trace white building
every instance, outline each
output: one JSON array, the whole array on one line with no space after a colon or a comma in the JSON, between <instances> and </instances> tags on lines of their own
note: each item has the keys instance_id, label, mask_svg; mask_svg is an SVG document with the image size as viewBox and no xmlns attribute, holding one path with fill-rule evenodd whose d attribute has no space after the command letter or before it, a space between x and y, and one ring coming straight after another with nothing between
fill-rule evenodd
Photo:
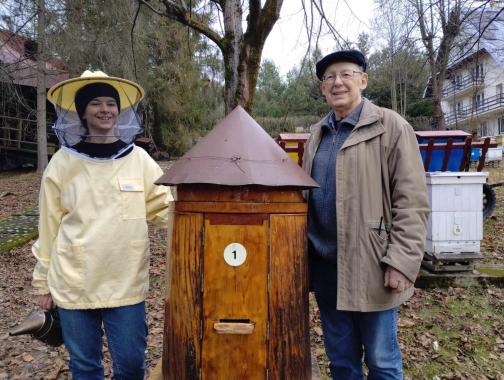
<instances>
[{"instance_id":1,"label":"white building","mask_svg":"<svg viewBox=\"0 0 504 380\"><path fill-rule=\"evenodd\" d=\"M504 15L502 2L494 2L494 6L473 13L468 21L463 26L463 31L456 41L456 46L450 54L447 76L443 83L442 98L441 104L445 117L446 127L450 129L461 129L482 136L492 136L504 134Z\"/></svg>"}]
</instances>

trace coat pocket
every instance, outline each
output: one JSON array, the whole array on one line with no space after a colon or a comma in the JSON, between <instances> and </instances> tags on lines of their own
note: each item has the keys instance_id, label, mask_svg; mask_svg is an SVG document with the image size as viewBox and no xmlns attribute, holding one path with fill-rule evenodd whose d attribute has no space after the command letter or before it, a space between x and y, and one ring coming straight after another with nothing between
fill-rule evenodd
<instances>
[{"instance_id":1,"label":"coat pocket","mask_svg":"<svg viewBox=\"0 0 504 380\"><path fill-rule=\"evenodd\" d=\"M389 293L389 289L384 287L384 268L380 261L386 254L388 246L388 233L383 229L379 234L379 230L371 227L368 228L369 260L367 268L367 289L366 293L368 302L372 304L381 304L388 301Z\"/></svg>"},{"instance_id":2,"label":"coat pocket","mask_svg":"<svg viewBox=\"0 0 504 380\"><path fill-rule=\"evenodd\" d=\"M118 178L121 200L121 212L123 220L132 219L146 218L145 194L143 181L142 178Z\"/></svg>"},{"instance_id":3,"label":"coat pocket","mask_svg":"<svg viewBox=\"0 0 504 380\"><path fill-rule=\"evenodd\" d=\"M134 240L129 242L127 261L127 265L124 269L124 277L129 279L131 282L130 286L131 294L139 294L147 292L149 284L149 263L150 259L149 244L149 240Z\"/></svg>"},{"instance_id":4,"label":"coat pocket","mask_svg":"<svg viewBox=\"0 0 504 380\"><path fill-rule=\"evenodd\" d=\"M84 260L84 256L82 244L77 244L57 246L56 254L51 259L50 269L52 273L50 277L51 286L62 291L65 289L82 289L84 286L85 269Z\"/></svg>"},{"instance_id":5,"label":"coat pocket","mask_svg":"<svg viewBox=\"0 0 504 380\"><path fill-rule=\"evenodd\" d=\"M380 229L372 227L368 227L368 235L369 249L373 252L373 256L379 260L385 255L388 247L388 234L384 228L380 230Z\"/></svg>"}]
</instances>

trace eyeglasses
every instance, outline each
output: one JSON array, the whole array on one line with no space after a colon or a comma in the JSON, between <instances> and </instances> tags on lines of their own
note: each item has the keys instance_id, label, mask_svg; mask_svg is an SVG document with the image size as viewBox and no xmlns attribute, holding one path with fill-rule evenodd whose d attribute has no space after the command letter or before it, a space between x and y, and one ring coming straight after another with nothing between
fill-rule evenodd
<instances>
[{"instance_id":1,"label":"eyeglasses","mask_svg":"<svg viewBox=\"0 0 504 380\"><path fill-rule=\"evenodd\" d=\"M358 74L360 75L364 73L363 72L351 70L344 70L339 73L331 74L327 75L322 78L322 81L326 83L333 83L337 80L338 75L342 81L348 81L354 78L355 75Z\"/></svg>"}]
</instances>

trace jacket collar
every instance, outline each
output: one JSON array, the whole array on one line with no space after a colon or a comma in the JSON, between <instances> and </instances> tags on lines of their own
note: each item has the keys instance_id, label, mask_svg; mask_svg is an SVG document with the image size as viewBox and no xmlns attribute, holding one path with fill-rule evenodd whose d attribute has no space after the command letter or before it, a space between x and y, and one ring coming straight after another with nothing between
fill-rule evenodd
<instances>
[{"instance_id":1,"label":"jacket collar","mask_svg":"<svg viewBox=\"0 0 504 380\"><path fill-rule=\"evenodd\" d=\"M363 107L361 112L360 117L355 127L355 129L371 124L379 120L381 116L380 108L367 99L363 97Z\"/></svg>"},{"instance_id":2,"label":"jacket collar","mask_svg":"<svg viewBox=\"0 0 504 380\"><path fill-rule=\"evenodd\" d=\"M385 128L381 122L379 122L382 115L382 112L379 107L375 105L365 98L360 119L350 135L345 141L341 149L343 149L374 138L379 135L385 133Z\"/></svg>"},{"instance_id":3,"label":"jacket collar","mask_svg":"<svg viewBox=\"0 0 504 380\"><path fill-rule=\"evenodd\" d=\"M379 120L381 116L380 108L374 104L366 98L363 98L362 105L362 109L360 113L360 117L354 127L357 128L373 123ZM329 126L329 120L333 117L334 111L331 110L328 114L317 123L311 127L312 131L310 131L315 133L316 129L320 129L324 125Z\"/></svg>"},{"instance_id":4,"label":"jacket collar","mask_svg":"<svg viewBox=\"0 0 504 380\"><path fill-rule=\"evenodd\" d=\"M355 145L363 141L369 140L381 134L385 133L385 127L380 123L376 123L381 119L382 112L379 107L375 105L365 98L363 98L363 105L359 120L353 129L349 137L345 141L341 149L344 149L350 146ZM332 110L328 115L311 128L311 132L314 136L312 137L318 146L321 138L321 128L323 124L327 123L327 118L331 116Z\"/></svg>"},{"instance_id":5,"label":"jacket collar","mask_svg":"<svg viewBox=\"0 0 504 380\"><path fill-rule=\"evenodd\" d=\"M380 108L367 99L363 97L362 108L360 117L355 126L352 133L357 132L358 129L363 127L374 123L380 119L381 115ZM315 141L319 142L321 133L321 129L323 125L328 125L328 121L332 116L334 112L331 110L328 114L317 123L312 126L310 131L314 136Z\"/></svg>"}]
</instances>

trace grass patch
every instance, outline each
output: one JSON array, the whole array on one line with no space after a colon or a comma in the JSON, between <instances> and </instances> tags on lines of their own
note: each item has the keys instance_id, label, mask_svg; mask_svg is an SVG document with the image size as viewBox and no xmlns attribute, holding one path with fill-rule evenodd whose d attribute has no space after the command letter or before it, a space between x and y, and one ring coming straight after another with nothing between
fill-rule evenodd
<instances>
[{"instance_id":1,"label":"grass patch","mask_svg":"<svg viewBox=\"0 0 504 380\"><path fill-rule=\"evenodd\" d=\"M26 232L21 235L17 235L11 239L3 242L0 242L0 253L9 251L11 249L26 243L38 237L38 229L36 226L34 229Z\"/></svg>"},{"instance_id":2,"label":"grass patch","mask_svg":"<svg viewBox=\"0 0 504 380\"><path fill-rule=\"evenodd\" d=\"M473 288L454 288L425 291L418 291L413 299L401 308L399 335L403 352L405 375L410 378L432 378L436 376L443 379L483 375L493 378L504 372L504 324L503 317L504 305L502 289L473 287Z\"/></svg>"}]
</instances>

